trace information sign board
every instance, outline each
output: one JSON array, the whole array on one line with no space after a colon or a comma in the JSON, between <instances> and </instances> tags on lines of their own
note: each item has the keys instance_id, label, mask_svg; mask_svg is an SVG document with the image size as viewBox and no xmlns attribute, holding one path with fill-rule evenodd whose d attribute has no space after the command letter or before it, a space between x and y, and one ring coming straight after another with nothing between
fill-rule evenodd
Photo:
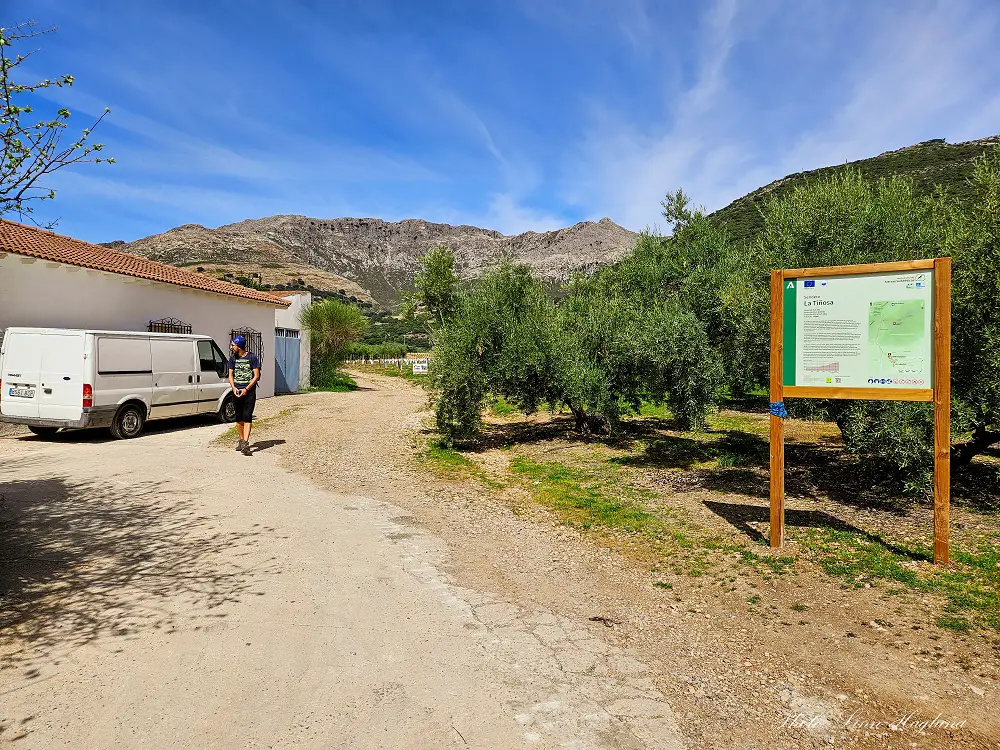
<instances>
[{"instance_id":1,"label":"information sign board","mask_svg":"<svg viewBox=\"0 0 1000 750\"><path fill-rule=\"evenodd\" d=\"M790 278L783 280L783 384L787 386L893 388L933 388L933 269L905 272Z\"/></svg>"},{"instance_id":2,"label":"information sign board","mask_svg":"<svg viewBox=\"0 0 1000 750\"><path fill-rule=\"evenodd\" d=\"M782 545L784 524L784 398L802 398L919 401L934 402L934 562L949 562L950 426L951 259L947 257L865 265L773 270L771 277L770 424L770 543L775 549Z\"/></svg>"}]
</instances>

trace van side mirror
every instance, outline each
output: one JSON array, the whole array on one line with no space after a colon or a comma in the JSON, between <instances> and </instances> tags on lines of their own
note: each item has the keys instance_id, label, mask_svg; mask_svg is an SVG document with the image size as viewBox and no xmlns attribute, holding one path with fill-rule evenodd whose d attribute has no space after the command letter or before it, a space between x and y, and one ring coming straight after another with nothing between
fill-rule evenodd
<instances>
[{"instance_id":1,"label":"van side mirror","mask_svg":"<svg viewBox=\"0 0 1000 750\"><path fill-rule=\"evenodd\" d=\"M226 371L226 367L224 363L216 363L216 369L217 375L221 378L225 377Z\"/></svg>"}]
</instances>

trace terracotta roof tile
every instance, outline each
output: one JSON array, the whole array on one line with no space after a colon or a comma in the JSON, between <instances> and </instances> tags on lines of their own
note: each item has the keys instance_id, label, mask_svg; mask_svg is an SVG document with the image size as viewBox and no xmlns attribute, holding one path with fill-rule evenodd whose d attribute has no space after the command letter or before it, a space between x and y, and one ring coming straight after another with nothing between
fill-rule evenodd
<instances>
[{"instance_id":1,"label":"terracotta roof tile","mask_svg":"<svg viewBox=\"0 0 1000 750\"><path fill-rule=\"evenodd\" d=\"M236 297L281 307L290 306L289 302L267 292L248 288L116 250L92 244L15 222L0 219L0 251L140 278Z\"/></svg>"}]
</instances>

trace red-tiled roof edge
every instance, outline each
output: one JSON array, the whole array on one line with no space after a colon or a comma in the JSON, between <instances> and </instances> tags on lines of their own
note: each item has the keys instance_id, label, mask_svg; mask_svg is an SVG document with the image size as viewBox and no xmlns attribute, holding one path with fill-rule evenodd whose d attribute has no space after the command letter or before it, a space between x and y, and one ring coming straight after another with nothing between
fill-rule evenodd
<instances>
[{"instance_id":1,"label":"red-tiled roof edge","mask_svg":"<svg viewBox=\"0 0 1000 750\"><path fill-rule=\"evenodd\" d=\"M0 218L0 251L28 257L33 257L95 270L175 285L200 291L234 297L279 307L287 307L292 304L269 292L249 288L216 279L118 250L86 242L18 222ZM103 257L103 264L95 259L88 263L85 257L75 257L75 254L88 252ZM124 262L116 267L115 260ZM17 239L22 240L23 244L18 244Z\"/></svg>"}]
</instances>

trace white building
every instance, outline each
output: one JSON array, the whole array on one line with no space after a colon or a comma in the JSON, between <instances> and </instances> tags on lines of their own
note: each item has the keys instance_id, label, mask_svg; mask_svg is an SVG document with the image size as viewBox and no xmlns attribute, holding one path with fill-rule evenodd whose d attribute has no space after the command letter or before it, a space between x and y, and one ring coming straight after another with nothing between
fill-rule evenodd
<instances>
[{"instance_id":1,"label":"white building","mask_svg":"<svg viewBox=\"0 0 1000 750\"><path fill-rule=\"evenodd\" d=\"M311 348L308 333L300 335L300 313L312 304L312 296L310 292L292 292L281 297L290 303L286 309L280 309L275 312L275 324L276 346L275 350L276 366L285 371L299 371L299 384L294 387L289 382L287 390L300 390L310 387L310 362ZM276 372L276 382L286 380Z\"/></svg>"},{"instance_id":2,"label":"white building","mask_svg":"<svg viewBox=\"0 0 1000 750\"><path fill-rule=\"evenodd\" d=\"M0 219L0 332L11 326L26 326L138 331L169 330L210 335L225 352L235 331L247 334L261 360L260 397L272 396L276 389L293 391L308 385L308 336L299 336L298 311L312 301L308 295L293 295L287 299L196 273L13 222ZM287 370L297 357L300 364L298 375ZM281 364L276 368L276 354L281 356ZM282 341L276 346L276 330Z\"/></svg>"}]
</instances>

